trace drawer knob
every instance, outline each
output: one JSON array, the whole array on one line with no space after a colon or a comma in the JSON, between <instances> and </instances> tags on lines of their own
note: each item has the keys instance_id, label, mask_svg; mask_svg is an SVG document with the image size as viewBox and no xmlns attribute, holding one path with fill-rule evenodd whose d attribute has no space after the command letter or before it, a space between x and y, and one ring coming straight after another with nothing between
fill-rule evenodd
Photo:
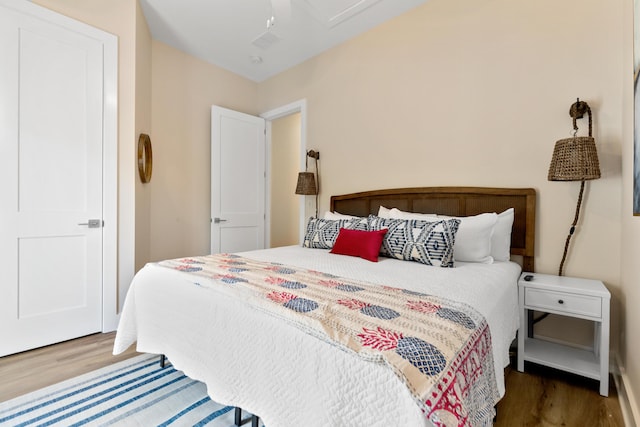
<instances>
[{"instance_id":1,"label":"drawer knob","mask_svg":"<svg viewBox=\"0 0 640 427\"><path fill-rule=\"evenodd\" d=\"M561 298L560 300L558 300L559 305L560 304L564 304L564 302Z\"/></svg>"}]
</instances>

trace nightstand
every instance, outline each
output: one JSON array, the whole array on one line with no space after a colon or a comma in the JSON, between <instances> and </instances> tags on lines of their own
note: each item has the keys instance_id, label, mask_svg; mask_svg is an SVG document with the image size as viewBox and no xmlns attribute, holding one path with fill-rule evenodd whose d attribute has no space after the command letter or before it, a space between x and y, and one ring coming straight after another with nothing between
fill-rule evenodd
<instances>
[{"instance_id":1,"label":"nightstand","mask_svg":"<svg viewBox=\"0 0 640 427\"><path fill-rule=\"evenodd\" d=\"M518 283L519 291L519 305L520 327L518 335L518 371L524 372L524 362L529 361L601 381L599 391L602 396L608 396L609 361L610 305L610 293L601 281L560 276L531 273L522 273ZM594 322L594 332L593 350L586 350L577 348L527 336L530 309L537 311L590 320ZM527 275L532 275L531 280L524 280Z\"/></svg>"}]
</instances>

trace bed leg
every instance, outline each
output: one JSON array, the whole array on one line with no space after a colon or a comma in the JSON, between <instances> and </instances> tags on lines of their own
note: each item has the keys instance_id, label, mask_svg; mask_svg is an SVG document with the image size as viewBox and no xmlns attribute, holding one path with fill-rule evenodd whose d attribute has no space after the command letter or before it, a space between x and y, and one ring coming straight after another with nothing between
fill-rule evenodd
<instances>
[{"instance_id":1,"label":"bed leg","mask_svg":"<svg viewBox=\"0 0 640 427\"><path fill-rule=\"evenodd\" d=\"M497 403L494 407L495 412L493 420L494 424L497 420L498 414L498 408Z\"/></svg>"},{"instance_id":2,"label":"bed leg","mask_svg":"<svg viewBox=\"0 0 640 427\"><path fill-rule=\"evenodd\" d=\"M255 415L253 415L243 420L242 417L242 409L238 407L235 407L235 426L239 427L251 421L251 423L252 427L258 427L259 425L259 417Z\"/></svg>"},{"instance_id":3,"label":"bed leg","mask_svg":"<svg viewBox=\"0 0 640 427\"><path fill-rule=\"evenodd\" d=\"M160 357L160 367L163 368L165 367L166 357L164 354L161 354Z\"/></svg>"}]
</instances>

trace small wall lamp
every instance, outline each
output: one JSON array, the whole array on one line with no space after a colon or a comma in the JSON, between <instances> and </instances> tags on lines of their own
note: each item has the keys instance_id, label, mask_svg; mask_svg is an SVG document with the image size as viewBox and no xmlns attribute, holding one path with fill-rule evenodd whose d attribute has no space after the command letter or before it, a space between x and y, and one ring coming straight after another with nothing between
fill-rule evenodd
<instances>
[{"instance_id":1,"label":"small wall lamp","mask_svg":"<svg viewBox=\"0 0 640 427\"><path fill-rule=\"evenodd\" d=\"M548 181L580 181L581 185L574 219L565 243L564 251L560 265L558 275L563 276L563 269L571 238L574 233L578 221L585 185L585 180L597 179L601 176L595 141L592 135L592 119L591 110L588 104L578 98L576 103L572 104L569 113L573 120L574 134L572 138L561 139L556 142L548 174ZM584 113L588 115L588 137L576 137L578 129L576 120L584 117Z\"/></svg>"},{"instance_id":2,"label":"small wall lamp","mask_svg":"<svg viewBox=\"0 0 640 427\"><path fill-rule=\"evenodd\" d=\"M316 219L318 215L318 205L319 183L319 175L318 162L320 155L318 151L310 150L306 152L305 161L305 172L299 172L295 193L295 194L302 195L316 195ZM309 156L315 160L315 173L311 172L308 172L308 162Z\"/></svg>"}]
</instances>

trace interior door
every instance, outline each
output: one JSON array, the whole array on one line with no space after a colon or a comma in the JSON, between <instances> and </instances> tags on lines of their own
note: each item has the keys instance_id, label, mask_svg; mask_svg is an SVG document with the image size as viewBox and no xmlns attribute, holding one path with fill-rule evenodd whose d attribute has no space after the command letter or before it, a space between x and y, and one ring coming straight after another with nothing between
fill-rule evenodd
<instances>
[{"instance_id":1,"label":"interior door","mask_svg":"<svg viewBox=\"0 0 640 427\"><path fill-rule=\"evenodd\" d=\"M266 166L265 119L216 106L212 106L211 187L211 253L244 251L264 248L265 234L265 204Z\"/></svg>"},{"instance_id":2,"label":"interior door","mask_svg":"<svg viewBox=\"0 0 640 427\"><path fill-rule=\"evenodd\" d=\"M103 46L101 42L82 33L12 9L0 4L0 149L0 258L2 262L2 279L0 283L0 356L54 343L100 331L102 324L102 171Z\"/></svg>"}]
</instances>

